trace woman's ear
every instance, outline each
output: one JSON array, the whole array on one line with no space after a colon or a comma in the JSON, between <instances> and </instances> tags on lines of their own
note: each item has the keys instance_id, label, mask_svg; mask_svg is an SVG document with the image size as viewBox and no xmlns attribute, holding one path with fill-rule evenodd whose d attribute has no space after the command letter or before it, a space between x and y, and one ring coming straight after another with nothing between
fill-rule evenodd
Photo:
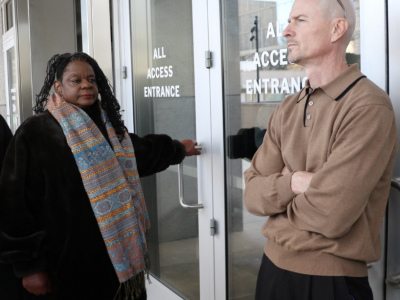
<instances>
[{"instance_id":1,"label":"woman's ear","mask_svg":"<svg viewBox=\"0 0 400 300\"><path fill-rule=\"evenodd\" d=\"M348 25L349 27L347 20L343 18L338 18L340 19L336 19L332 27L332 29L331 42L334 43L341 39L346 33L348 29Z\"/></svg>"},{"instance_id":2,"label":"woman's ear","mask_svg":"<svg viewBox=\"0 0 400 300\"><path fill-rule=\"evenodd\" d=\"M62 97L62 95L61 82L59 81L54 81L53 85L54 89L54 91Z\"/></svg>"}]
</instances>

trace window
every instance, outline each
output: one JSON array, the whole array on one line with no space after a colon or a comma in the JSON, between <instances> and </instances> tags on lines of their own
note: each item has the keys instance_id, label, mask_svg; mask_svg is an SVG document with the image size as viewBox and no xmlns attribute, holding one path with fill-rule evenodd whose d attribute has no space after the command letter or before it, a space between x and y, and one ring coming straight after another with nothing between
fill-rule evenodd
<instances>
[{"instance_id":1,"label":"window","mask_svg":"<svg viewBox=\"0 0 400 300\"><path fill-rule=\"evenodd\" d=\"M6 32L11 29L14 25L13 14L13 1L11 0L5 4L3 12L5 12L5 16L4 14L5 20L5 32Z\"/></svg>"}]
</instances>

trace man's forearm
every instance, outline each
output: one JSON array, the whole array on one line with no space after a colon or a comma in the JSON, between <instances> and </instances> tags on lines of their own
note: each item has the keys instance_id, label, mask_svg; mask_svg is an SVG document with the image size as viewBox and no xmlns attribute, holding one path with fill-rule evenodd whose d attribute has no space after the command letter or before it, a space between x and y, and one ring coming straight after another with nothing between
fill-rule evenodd
<instances>
[{"instance_id":1,"label":"man's forearm","mask_svg":"<svg viewBox=\"0 0 400 300\"><path fill-rule=\"evenodd\" d=\"M244 194L244 202L249 212L256 215L269 216L284 212L288 204L295 196L295 195L291 189L290 184L292 173L289 173L285 175L278 173L272 174L268 176L263 176L257 173L251 168L245 172L246 186Z\"/></svg>"}]
</instances>

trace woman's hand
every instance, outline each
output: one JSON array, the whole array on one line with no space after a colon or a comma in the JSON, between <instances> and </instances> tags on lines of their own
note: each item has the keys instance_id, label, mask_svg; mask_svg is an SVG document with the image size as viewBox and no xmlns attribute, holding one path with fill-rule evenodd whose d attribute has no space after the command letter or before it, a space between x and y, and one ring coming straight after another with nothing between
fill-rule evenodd
<instances>
[{"instance_id":1,"label":"woman's hand","mask_svg":"<svg viewBox=\"0 0 400 300\"><path fill-rule=\"evenodd\" d=\"M51 285L50 280L47 273L43 271L26 276L24 276L22 282L24 288L29 292L38 296L40 295L44 295L50 292L51 292Z\"/></svg>"},{"instance_id":2,"label":"woman's hand","mask_svg":"<svg viewBox=\"0 0 400 300\"><path fill-rule=\"evenodd\" d=\"M186 152L186 156L200 155L202 153L194 148L197 144L197 142L190 140L182 140L181 142L185 147Z\"/></svg>"}]
</instances>

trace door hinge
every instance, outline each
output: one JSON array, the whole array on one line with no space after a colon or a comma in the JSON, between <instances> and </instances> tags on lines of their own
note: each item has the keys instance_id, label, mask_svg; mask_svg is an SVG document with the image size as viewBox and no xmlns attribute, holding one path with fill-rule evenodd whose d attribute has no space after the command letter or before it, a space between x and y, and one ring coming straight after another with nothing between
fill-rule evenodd
<instances>
[{"instance_id":1,"label":"door hinge","mask_svg":"<svg viewBox=\"0 0 400 300\"><path fill-rule=\"evenodd\" d=\"M127 77L127 68L128 67L124 66L123 65L122 72L123 79L126 79Z\"/></svg>"},{"instance_id":2,"label":"door hinge","mask_svg":"<svg viewBox=\"0 0 400 300\"><path fill-rule=\"evenodd\" d=\"M210 50L206 50L208 51L205 51L205 64L206 68L210 69L212 66L212 55Z\"/></svg>"},{"instance_id":3,"label":"door hinge","mask_svg":"<svg viewBox=\"0 0 400 300\"><path fill-rule=\"evenodd\" d=\"M216 234L216 223L215 219L210 219L210 235L213 236Z\"/></svg>"}]
</instances>

